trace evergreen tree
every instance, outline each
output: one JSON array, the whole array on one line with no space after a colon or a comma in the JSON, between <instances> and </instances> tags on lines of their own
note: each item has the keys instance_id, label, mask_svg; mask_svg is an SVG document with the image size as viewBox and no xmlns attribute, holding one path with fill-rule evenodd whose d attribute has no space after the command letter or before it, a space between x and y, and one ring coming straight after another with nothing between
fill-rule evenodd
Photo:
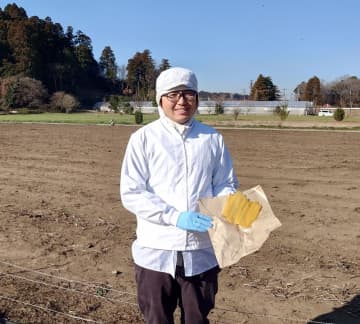
<instances>
[{"instance_id":1,"label":"evergreen tree","mask_svg":"<svg viewBox=\"0 0 360 324\"><path fill-rule=\"evenodd\" d=\"M81 31L79 30L74 38L75 51L75 55L80 66L80 67L84 72L89 71L93 68L96 64L95 60L93 56L93 50L90 37L89 37Z\"/></svg>"},{"instance_id":2,"label":"evergreen tree","mask_svg":"<svg viewBox=\"0 0 360 324\"><path fill-rule=\"evenodd\" d=\"M7 41L8 45L11 50L11 57L5 62L6 66L6 76L21 74L28 76L31 76L31 49L29 40L27 36L27 28L25 20L7 20Z\"/></svg>"},{"instance_id":3,"label":"evergreen tree","mask_svg":"<svg viewBox=\"0 0 360 324\"><path fill-rule=\"evenodd\" d=\"M302 101L306 100L305 97L305 93L306 85L307 83L303 81L295 88L293 92L295 93L297 100Z\"/></svg>"},{"instance_id":4,"label":"evergreen tree","mask_svg":"<svg viewBox=\"0 0 360 324\"><path fill-rule=\"evenodd\" d=\"M14 3L13 4L9 4L5 6L4 11L3 13L5 18L12 20L26 19L27 17L26 11L23 8L19 7Z\"/></svg>"},{"instance_id":5,"label":"evergreen tree","mask_svg":"<svg viewBox=\"0 0 360 324\"><path fill-rule=\"evenodd\" d=\"M322 99L320 81L318 77L314 76L315 77L310 78L307 83L305 88L305 92L304 99L308 101L312 101L314 105L314 106L318 106L322 104Z\"/></svg>"},{"instance_id":6,"label":"evergreen tree","mask_svg":"<svg viewBox=\"0 0 360 324\"><path fill-rule=\"evenodd\" d=\"M149 50L144 50L142 53L138 52L135 54L133 58L128 60L127 71L127 84L130 89L132 93L134 93L137 99L141 100L150 99L154 94L156 73L155 66L154 62L152 58Z\"/></svg>"},{"instance_id":7,"label":"evergreen tree","mask_svg":"<svg viewBox=\"0 0 360 324\"><path fill-rule=\"evenodd\" d=\"M260 74L257 79L253 86L252 85L250 96L251 100L260 101L272 101L279 100L280 96L279 91L276 85L273 84L271 77L265 77L261 74Z\"/></svg>"},{"instance_id":8,"label":"evergreen tree","mask_svg":"<svg viewBox=\"0 0 360 324\"><path fill-rule=\"evenodd\" d=\"M92 49L91 40L87 35L80 31L78 31L74 38L74 52L77 63L76 66L77 71L76 80L78 87L82 88L81 92L85 93L84 96L88 97L94 92L91 90L96 88L101 89L106 89L106 85L104 81L100 76L100 69L98 64L94 58Z\"/></svg>"},{"instance_id":9,"label":"evergreen tree","mask_svg":"<svg viewBox=\"0 0 360 324\"><path fill-rule=\"evenodd\" d=\"M171 66L168 59L162 59L162 60L159 66L158 73L159 74L164 71L170 68Z\"/></svg>"},{"instance_id":10,"label":"evergreen tree","mask_svg":"<svg viewBox=\"0 0 360 324\"><path fill-rule=\"evenodd\" d=\"M99 61L99 65L102 73L105 78L113 83L117 80L117 68L115 56L110 46L106 46L103 50Z\"/></svg>"}]
</instances>

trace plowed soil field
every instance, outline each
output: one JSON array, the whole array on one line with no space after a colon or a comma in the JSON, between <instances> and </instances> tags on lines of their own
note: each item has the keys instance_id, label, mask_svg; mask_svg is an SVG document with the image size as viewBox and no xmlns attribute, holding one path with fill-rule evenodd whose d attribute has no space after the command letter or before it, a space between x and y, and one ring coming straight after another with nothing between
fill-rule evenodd
<instances>
[{"instance_id":1,"label":"plowed soil field","mask_svg":"<svg viewBox=\"0 0 360 324\"><path fill-rule=\"evenodd\" d=\"M119 173L121 162L129 136L137 128L122 126L86 126L30 124L0 124L0 324L5 317L16 323L142 323L143 319L138 310L130 246L135 237L135 217L122 207L119 196ZM220 286L216 307L210 315L211 323L360 323L360 132L332 131L220 129L232 154L237 174L244 190L259 184L265 190L274 212L283 224L270 237L259 251L243 258L236 265L223 269L220 274Z\"/></svg>"}]
</instances>

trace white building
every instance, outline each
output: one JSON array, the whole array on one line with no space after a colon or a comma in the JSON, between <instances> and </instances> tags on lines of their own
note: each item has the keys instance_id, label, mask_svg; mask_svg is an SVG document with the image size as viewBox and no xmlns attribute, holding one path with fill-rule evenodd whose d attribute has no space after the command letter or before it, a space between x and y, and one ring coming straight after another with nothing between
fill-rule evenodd
<instances>
[{"instance_id":1,"label":"white building","mask_svg":"<svg viewBox=\"0 0 360 324\"><path fill-rule=\"evenodd\" d=\"M249 114L273 114L277 106L286 106L291 115L306 115L309 109L311 109L313 106L312 102L304 101L224 101L220 103L222 106L225 114L232 114L237 111L240 114L246 115ZM217 101L200 101L198 110L200 114L215 114Z\"/></svg>"},{"instance_id":2,"label":"white building","mask_svg":"<svg viewBox=\"0 0 360 324\"><path fill-rule=\"evenodd\" d=\"M276 107L281 106L287 105L287 109L289 110L291 115L306 115L313 107L313 103L306 101L224 101L220 103L224 110L224 114L232 114L237 111L240 114L246 115L247 114L273 114ZM149 113L158 113L158 108L153 106L151 101L143 101L141 102L132 102L130 103L134 110L140 109L144 114ZM216 101L199 101L198 114L216 114Z\"/></svg>"},{"instance_id":3,"label":"white building","mask_svg":"<svg viewBox=\"0 0 360 324\"><path fill-rule=\"evenodd\" d=\"M110 104L111 103L107 102L101 101L102 102L97 102L94 106L95 109L101 112L113 112L115 111L111 109Z\"/></svg>"}]
</instances>

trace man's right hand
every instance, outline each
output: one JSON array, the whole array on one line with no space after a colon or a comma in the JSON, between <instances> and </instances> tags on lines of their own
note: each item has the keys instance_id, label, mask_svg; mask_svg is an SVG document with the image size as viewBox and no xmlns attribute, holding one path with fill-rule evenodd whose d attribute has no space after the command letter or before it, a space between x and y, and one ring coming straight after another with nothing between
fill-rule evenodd
<instances>
[{"instance_id":1,"label":"man's right hand","mask_svg":"<svg viewBox=\"0 0 360 324\"><path fill-rule=\"evenodd\" d=\"M182 212L179 216L176 226L184 230L196 231L201 232L205 232L210 228L213 226L211 217L195 212Z\"/></svg>"}]
</instances>

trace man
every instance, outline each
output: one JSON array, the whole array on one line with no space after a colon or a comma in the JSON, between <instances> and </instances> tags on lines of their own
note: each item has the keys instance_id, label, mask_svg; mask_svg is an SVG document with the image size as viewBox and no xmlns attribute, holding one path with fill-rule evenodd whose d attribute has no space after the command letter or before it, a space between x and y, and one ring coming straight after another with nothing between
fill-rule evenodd
<instances>
[{"instance_id":1,"label":"man","mask_svg":"<svg viewBox=\"0 0 360 324\"><path fill-rule=\"evenodd\" d=\"M132 246L132 253L135 265L135 273L139 306L148 324L159 324L174 323L173 314L178 304L181 311L181 322L189 324L196 323L208 323L207 315L214 306L218 285L218 275L219 269L207 230L212 226L212 218L197 212L198 198L218 196L236 192L238 184L233 168L231 158L221 135L212 128L193 119L199 103L197 81L195 74L190 70L182 68L171 68L162 72L156 80L156 97L161 118L141 128L131 135L122 164L120 189L123 206L137 216L137 237Z\"/></svg>"}]
</instances>

